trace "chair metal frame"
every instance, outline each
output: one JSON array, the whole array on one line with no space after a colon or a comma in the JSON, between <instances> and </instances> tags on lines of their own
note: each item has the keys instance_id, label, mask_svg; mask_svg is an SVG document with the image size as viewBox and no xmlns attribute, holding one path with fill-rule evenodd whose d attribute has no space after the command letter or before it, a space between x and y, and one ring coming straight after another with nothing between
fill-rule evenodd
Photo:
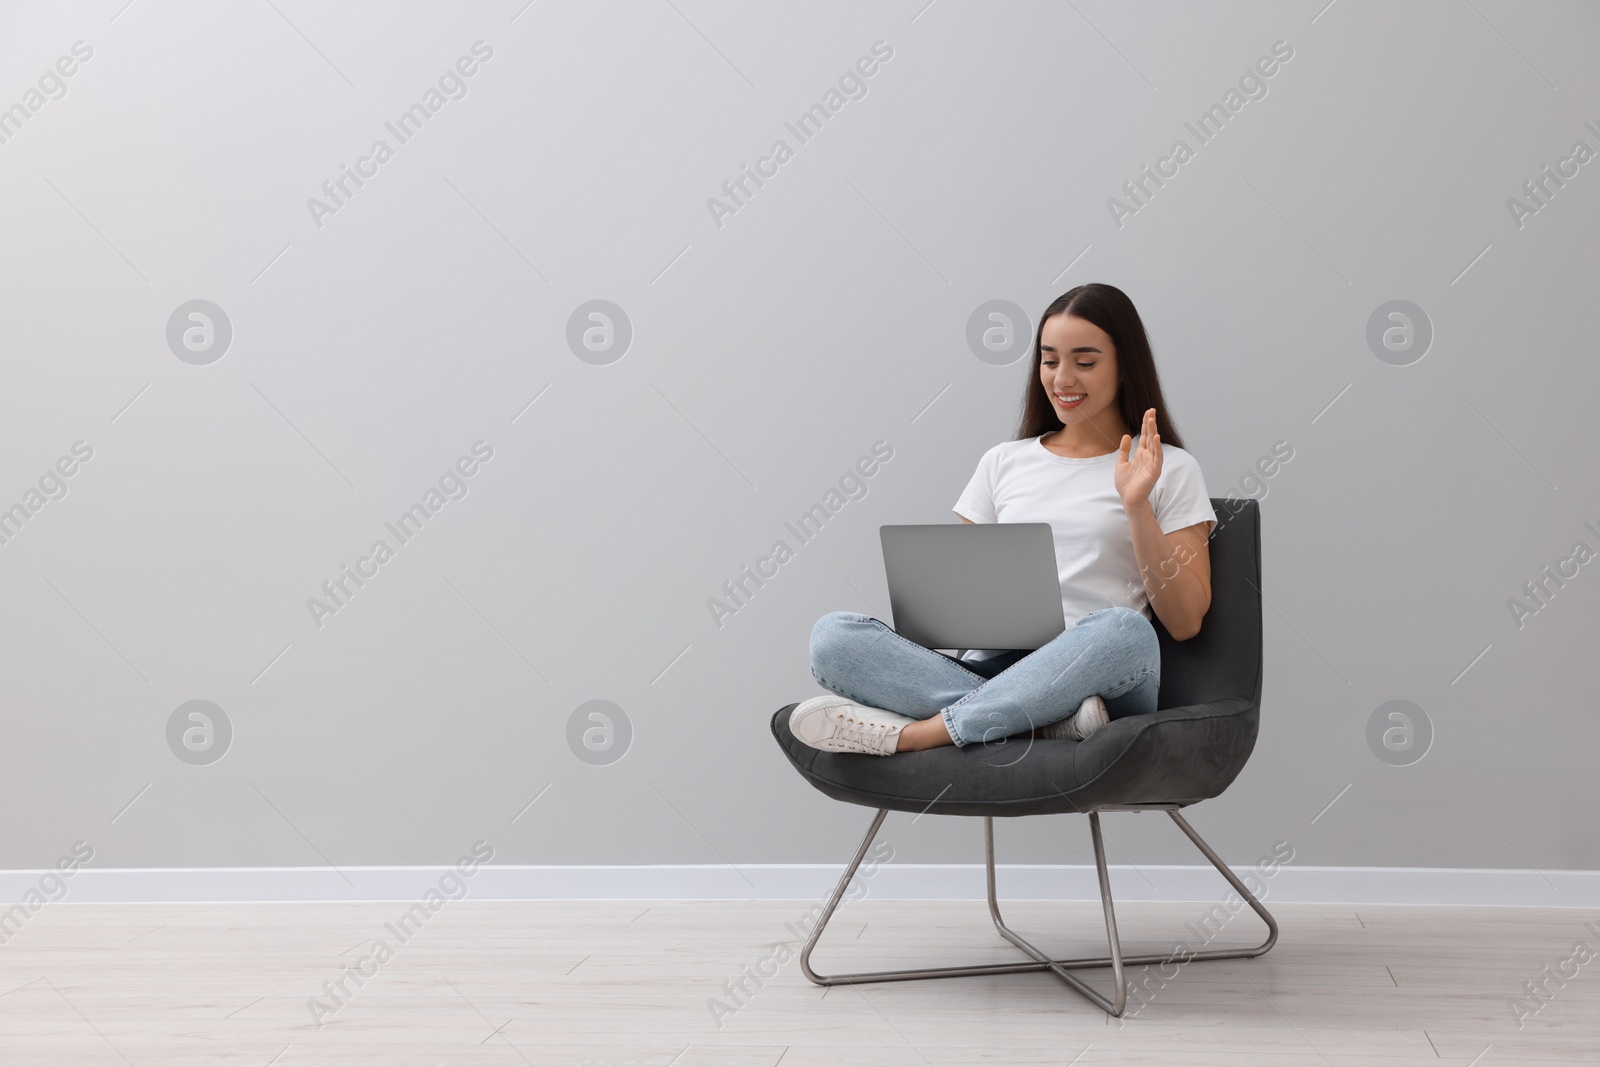
<instances>
[{"instance_id":1,"label":"chair metal frame","mask_svg":"<svg viewBox=\"0 0 1600 1067\"><path fill-rule=\"evenodd\" d=\"M838 883L800 955L800 969L811 982L823 986L1049 970L1062 981L1115 1018L1124 1015L1129 989L1123 975L1125 967L1172 961L1171 954L1123 956L1117 928L1099 817L1101 811L1165 811L1267 925L1269 937L1260 945L1250 948L1195 951L1183 962L1258 957L1272 948L1278 938L1278 926L1270 913L1180 814L1178 804L1106 805L1087 810L1110 951L1109 957L1054 959L1004 925L997 899L993 817L984 816L987 896L990 915L1001 936L1032 958L1028 962L820 975L810 967L810 957L890 809L879 809L857 852ZM1108 998L1070 971L1111 966L1116 990L1114 998Z\"/></svg>"}]
</instances>

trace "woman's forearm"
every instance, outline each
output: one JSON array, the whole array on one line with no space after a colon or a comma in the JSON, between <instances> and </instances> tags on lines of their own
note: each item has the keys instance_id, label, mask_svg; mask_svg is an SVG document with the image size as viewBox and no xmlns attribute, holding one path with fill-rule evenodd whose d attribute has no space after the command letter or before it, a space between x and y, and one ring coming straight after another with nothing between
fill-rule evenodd
<instances>
[{"instance_id":1,"label":"woman's forearm","mask_svg":"<svg viewBox=\"0 0 1600 1067\"><path fill-rule=\"evenodd\" d=\"M1209 607L1210 591L1199 575L1186 565L1193 556L1192 550L1174 534L1170 535L1162 533L1149 500L1134 506L1125 505L1140 575L1153 610L1175 639L1186 640L1199 632L1203 618Z\"/></svg>"}]
</instances>

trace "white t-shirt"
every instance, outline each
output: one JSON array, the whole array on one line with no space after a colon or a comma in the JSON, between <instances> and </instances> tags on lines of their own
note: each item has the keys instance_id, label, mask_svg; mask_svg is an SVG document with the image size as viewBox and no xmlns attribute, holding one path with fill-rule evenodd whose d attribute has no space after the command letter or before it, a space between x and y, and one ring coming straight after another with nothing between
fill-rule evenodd
<instances>
[{"instance_id":1,"label":"white t-shirt","mask_svg":"<svg viewBox=\"0 0 1600 1067\"><path fill-rule=\"evenodd\" d=\"M1039 437L1001 443L986 451L953 510L974 523L1048 522L1051 526L1067 627L1089 612L1113 606L1126 606L1150 616L1147 591L1141 581L1127 516L1113 479L1118 452L1087 458L1060 457L1046 448ZM1200 522L1217 522L1198 462L1184 449L1162 443L1162 470L1149 498L1160 529L1165 534ZM963 660L987 658L1001 650L966 650ZM1134 435L1130 452L1138 447L1139 437Z\"/></svg>"}]
</instances>

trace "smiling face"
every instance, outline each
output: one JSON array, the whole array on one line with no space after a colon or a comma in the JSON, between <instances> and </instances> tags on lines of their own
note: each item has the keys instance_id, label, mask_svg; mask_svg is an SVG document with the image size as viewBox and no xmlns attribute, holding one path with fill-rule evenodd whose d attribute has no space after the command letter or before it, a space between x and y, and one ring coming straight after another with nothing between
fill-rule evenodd
<instances>
[{"instance_id":1,"label":"smiling face","mask_svg":"<svg viewBox=\"0 0 1600 1067\"><path fill-rule=\"evenodd\" d=\"M1067 428L1092 420L1097 424L1122 423L1116 403L1119 375L1115 347L1108 334L1087 320L1065 314L1057 314L1044 321L1040 340L1040 380L1057 416Z\"/></svg>"}]
</instances>

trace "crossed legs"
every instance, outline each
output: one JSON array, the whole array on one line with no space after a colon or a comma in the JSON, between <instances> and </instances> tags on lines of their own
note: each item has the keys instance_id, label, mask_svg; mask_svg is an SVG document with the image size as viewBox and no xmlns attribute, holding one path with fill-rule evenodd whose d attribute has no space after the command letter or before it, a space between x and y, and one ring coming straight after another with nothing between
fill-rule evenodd
<instances>
[{"instance_id":1,"label":"crossed legs","mask_svg":"<svg viewBox=\"0 0 1600 1067\"><path fill-rule=\"evenodd\" d=\"M1089 612L1037 651L1013 650L985 663L962 663L907 640L879 620L858 613L834 612L822 617L813 628L810 644L812 675L826 689L855 702L921 720L902 729L897 751L990 742L1068 718L1087 697L1100 694L1112 719L1155 711L1159 686L1159 641L1147 617L1124 606Z\"/></svg>"}]
</instances>

